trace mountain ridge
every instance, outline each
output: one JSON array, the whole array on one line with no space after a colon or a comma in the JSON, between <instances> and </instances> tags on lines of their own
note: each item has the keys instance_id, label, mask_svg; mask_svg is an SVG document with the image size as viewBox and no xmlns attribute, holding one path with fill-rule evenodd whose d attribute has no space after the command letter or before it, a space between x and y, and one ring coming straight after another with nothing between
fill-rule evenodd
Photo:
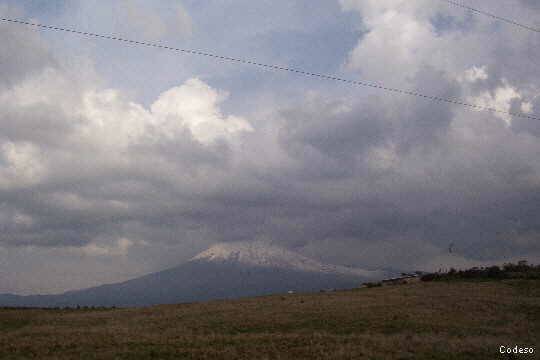
<instances>
[{"instance_id":1,"label":"mountain ridge","mask_svg":"<svg viewBox=\"0 0 540 360\"><path fill-rule=\"evenodd\" d=\"M355 275L370 277L371 276L376 277L383 274L379 271L375 271L345 266L323 263L293 251L274 245L262 242L246 242L241 242L219 243L214 245L190 259L190 261L194 261L201 260L219 262L236 262L251 266L260 266L291 269L303 271Z\"/></svg>"},{"instance_id":2,"label":"mountain ridge","mask_svg":"<svg viewBox=\"0 0 540 360\"><path fill-rule=\"evenodd\" d=\"M102 285L80 290L75 290L55 295L37 295L21 296L9 294L0 295L0 306L31 307L115 306L127 307L202 301L284 293L289 291L302 292L313 292L328 288L341 289L356 287L363 281L384 278L384 272L365 270L325 264L286 249L258 242L239 242L217 244L175 267L122 282Z\"/></svg>"}]
</instances>

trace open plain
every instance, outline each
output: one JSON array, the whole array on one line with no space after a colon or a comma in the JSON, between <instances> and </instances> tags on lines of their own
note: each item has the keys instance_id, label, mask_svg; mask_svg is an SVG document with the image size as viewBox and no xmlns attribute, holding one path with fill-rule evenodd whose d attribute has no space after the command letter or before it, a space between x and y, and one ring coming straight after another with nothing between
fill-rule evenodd
<instances>
[{"instance_id":1,"label":"open plain","mask_svg":"<svg viewBox=\"0 0 540 360\"><path fill-rule=\"evenodd\" d=\"M526 358L536 358L540 350L540 280L505 280L501 281L457 281L423 282L407 285L388 286L311 294L287 294L235 300L121 309L0 309L0 359L267 359L489 359L504 358L499 352L500 345L532 347L537 351Z\"/></svg>"}]
</instances>

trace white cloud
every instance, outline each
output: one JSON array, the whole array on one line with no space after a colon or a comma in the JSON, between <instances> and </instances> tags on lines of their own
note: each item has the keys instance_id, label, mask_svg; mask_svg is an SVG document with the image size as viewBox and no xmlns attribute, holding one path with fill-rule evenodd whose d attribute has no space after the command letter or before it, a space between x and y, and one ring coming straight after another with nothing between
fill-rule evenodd
<instances>
[{"instance_id":1,"label":"white cloud","mask_svg":"<svg viewBox=\"0 0 540 360\"><path fill-rule=\"evenodd\" d=\"M116 200L103 199L85 198L80 194L63 191L48 194L44 197L48 203L58 208L73 211L96 212L102 211L103 212L107 211L122 212L129 210L129 205L124 202Z\"/></svg>"},{"instance_id":2,"label":"white cloud","mask_svg":"<svg viewBox=\"0 0 540 360\"><path fill-rule=\"evenodd\" d=\"M402 83L415 76L419 69L427 64L432 66L439 67L440 50L443 45L442 40L431 23L430 18L437 8L432 2L420 1L392 0L388 1L372 0L342 0L341 4L345 10L354 10L360 13L367 32L351 52L347 64L348 69L359 71L363 77L394 85Z\"/></svg>"},{"instance_id":3,"label":"white cloud","mask_svg":"<svg viewBox=\"0 0 540 360\"><path fill-rule=\"evenodd\" d=\"M201 144L209 145L218 140L233 142L238 134L253 130L248 121L238 116L223 114L219 106L227 97L226 93L215 90L201 80L194 78L161 94L149 109L124 97L119 91L113 89L101 90L89 86L85 88L80 84L74 88L70 84L80 80L58 70L46 69L43 73L27 79L17 86L0 93L0 126L11 130L11 141L0 137L0 187L35 185L45 179L47 174L51 174L51 181L66 174L69 168L75 165L80 169L79 175L91 176L93 171L107 171L115 167L128 168L134 160L134 154L128 152L129 147L145 145L153 158L162 158L161 150L148 148L162 142L181 139L189 132ZM50 113L56 114L49 121L43 121L42 115L46 120ZM47 158L42 156L46 150Z\"/></svg>"},{"instance_id":4,"label":"white cloud","mask_svg":"<svg viewBox=\"0 0 540 360\"><path fill-rule=\"evenodd\" d=\"M533 105L531 102L527 102L525 101L521 103L521 111L526 114L531 114L533 111Z\"/></svg>"},{"instance_id":5,"label":"white cloud","mask_svg":"<svg viewBox=\"0 0 540 360\"><path fill-rule=\"evenodd\" d=\"M152 117L150 113L140 105L126 100L121 95L118 91L111 89L99 91L93 90L85 92L82 96L82 104L77 114L83 119L73 135L77 141L94 145L99 148L104 147L111 149L121 149L138 142L145 133L148 127L152 122Z\"/></svg>"},{"instance_id":6,"label":"white cloud","mask_svg":"<svg viewBox=\"0 0 540 360\"><path fill-rule=\"evenodd\" d=\"M480 80L486 80L488 79L488 75L486 70L486 66L476 67L478 66L474 66L469 69L466 70L462 76L458 77L459 82L460 81L465 81L470 83L474 83Z\"/></svg>"},{"instance_id":7,"label":"white cloud","mask_svg":"<svg viewBox=\"0 0 540 360\"><path fill-rule=\"evenodd\" d=\"M432 69L441 73L441 80L460 80L464 83L471 83L488 79L487 69L495 68L489 79L502 79L500 72L504 62L505 72L512 72L517 69L509 68L505 62L497 61L501 54L510 51L517 54L523 48L533 46L526 32L515 32L511 26L503 26L494 37L493 20L482 16L468 17L466 12L439 1L422 0L418 1L398 0L341 0L342 8L347 11L355 11L360 14L363 27L366 31L350 54L346 64L348 69L356 71L364 78L395 86L409 87L416 85L428 91L433 84L414 84L413 80L418 75Z\"/></svg>"},{"instance_id":8,"label":"white cloud","mask_svg":"<svg viewBox=\"0 0 540 360\"><path fill-rule=\"evenodd\" d=\"M86 245L79 250L86 255L93 256L126 256L129 250L135 243L131 240L127 238L119 238L113 245L101 244L93 242Z\"/></svg>"},{"instance_id":9,"label":"white cloud","mask_svg":"<svg viewBox=\"0 0 540 360\"><path fill-rule=\"evenodd\" d=\"M161 133L168 137L173 137L179 129L188 128L196 139L201 142L207 144L220 138L229 139L239 133L253 130L250 124L242 118L234 116L224 116L218 108L219 103L226 99L227 93L217 92L199 79L190 79L181 86L173 88L161 94L151 108L154 116L155 126L159 128Z\"/></svg>"},{"instance_id":10,"label":"white cloud","mask_svg":"<svg viewBox=\"0 0 540 360\"><path fill-rule=\"evenodd\" d=\"M498 87L492 92L486 91L479 95L471 98L472 102L477 105L482 107L495 109L508 112L511 110L512 104L513 101L522 99L522 95L516 88L511 86L507 81L503 81L502 85ZM512 122L512 116L504 113L496 112L493 114L506 122L505 123L510 126Z\"/></svg>"},{"instance_id":11,"label":"white cloud","mask_svg":"<svg viewBox=\"0 0 540 360\"><path fill-rule=\"evenodd\" d=\"M33 218L29 215L19 212L18 212L13 216L13 221L16 225L21 226L27 227L31 226L35 223L34 222Z\"/></svg>"},{"instance_id":12,"label":"white cloud","mask_svg":"<svg viewBox=\"0 0 540 360\"><path fill-rule=\"evenodd\" d=\"M36 184L45 177L47 170L44 159L38 146L27 142L16 142L6 141L0 143L0 189L10 189L23 187Z\"/></svg>"}]
</instances>

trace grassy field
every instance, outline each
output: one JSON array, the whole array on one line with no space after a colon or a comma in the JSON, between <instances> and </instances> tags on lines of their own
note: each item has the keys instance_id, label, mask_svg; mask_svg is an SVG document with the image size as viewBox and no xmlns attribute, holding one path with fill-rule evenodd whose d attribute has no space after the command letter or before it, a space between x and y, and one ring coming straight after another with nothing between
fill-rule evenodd
<instances>
[{"instance_id":1,"label":"grassy field","mask_svg":"<svg viewBox=\"0 0 540 360\"><path fill-rule=\"evenodd\" d=\"M535 355L519 355L515 358L537 358L540 351L540 280L505 280L501 281L468 281L434 282L360 289L333 293L280 295L229 301L161 306L137 309L91 310L0 310L0 359L261 359L491 359L504 358L499 353L499 345L518 345L536 348Z\"/></svg>"}]
</instances>

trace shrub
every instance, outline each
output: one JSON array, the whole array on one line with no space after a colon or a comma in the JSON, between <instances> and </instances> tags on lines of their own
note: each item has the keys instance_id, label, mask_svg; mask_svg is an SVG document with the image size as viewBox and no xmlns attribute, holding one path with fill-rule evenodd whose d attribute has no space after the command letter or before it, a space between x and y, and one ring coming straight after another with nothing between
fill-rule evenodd
<instances>
[{"instance_id":1,"label":"shrub","mask_svg":"<svg viewBox=\"0 0 540 360\"><path fill-rule=\"evenodd\" d=\"M425 274L421 278L422 281L448 280L465 279L510 279L514 278L535 279L540 278L540 266L529 265L526 261L521 261L517 263L519 264L507 263L501 268L498 266L493 266L485 268L474 267L469 269L456 271L453 267L447 272L441 272Z\"/></svg>"},{"instance_id":2,"label":"shrub","mask_svg":"<svg viewBox=\"0 0 540 360\"><path fill-rule=\"evenodd\" d=\"M499 266L492 266L487 269L487 277L490 278L499 278L503 277L503 272L500 268Z\"/></svg>"},{"instance_id":3,"label":"shrub","mask_svg":"<svg viewBox=\"0 0 540 360\"><path fill-rule=\"evenodd\" d=\"M374 283L376 282L367 282L369 283L365 283L364 285L369 288L378 287L382 286L382 283L378 282Z\"/></svg>"},{"instance_id":4,"label":"shrub","mask_svg":"<svg viewBox=\"0 0 540 360\"><path fill-rule=\"evenodd\" d=\"M526 260L522 260L517 263L519 264L508 263L504 264L503 269L508 272L525 272L529 271L535 267L528 264Z\"/></svg>"},{"instance_id":5,"label":"shrub","mask_svg":"<svg viewBox=\"0 0 540 360\"><path fill-rule=\"evenodd\" d=\"M437 273L429 273L424 275L420 278L421 280L422 281L432 281L437 280L441 278L441 275Z\"/></svg>"}]
</instances>

